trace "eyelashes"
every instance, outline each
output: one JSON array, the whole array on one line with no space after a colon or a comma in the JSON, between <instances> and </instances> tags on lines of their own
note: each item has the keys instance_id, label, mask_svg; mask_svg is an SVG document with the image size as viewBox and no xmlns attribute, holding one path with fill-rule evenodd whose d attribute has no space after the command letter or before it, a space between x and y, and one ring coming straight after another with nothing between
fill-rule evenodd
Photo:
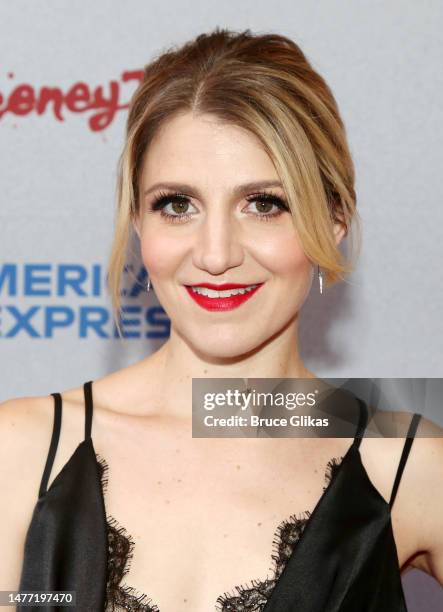
<instances>
[{"instance_id":1,"label":"eyelashes","mask_svg":"<svg viewBox=\"0 0 443 612\"><path fill-rule=\"evenodd\" d=\"M151 211L154 212L160 211L160 215L167 221L173 223L179 223L184 222L191 218L195 214L184 211L190 203L189 197L184 194L177 192L170 193L160 192L151 205ZM274 212L269 212L247 213L255 217L261 221L269 221L290 210L285 201L280 197L269 192L261 192L250 195L245 199L250 203L254 202L275 207ZM178 205L179 210L174 214L169 213L164 209L170 204L174 204Z\"/></svg>"}]
</instances>

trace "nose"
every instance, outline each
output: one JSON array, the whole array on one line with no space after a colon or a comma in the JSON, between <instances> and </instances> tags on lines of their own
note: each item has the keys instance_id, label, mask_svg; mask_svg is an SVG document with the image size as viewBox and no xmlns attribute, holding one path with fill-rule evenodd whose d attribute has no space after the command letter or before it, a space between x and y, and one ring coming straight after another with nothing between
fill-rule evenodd
<instances>
[{"instance_id":1,"label":"nose","mask_svg":"<svg viewBox=\"0 0 443 612\"><path fill-rule=\"evenodd\" d=\"M208 212L204 221L200 226L196 236L193 252L193 262L196 267L213 275L222 274L229 268L236 267L242 264L244 257L244 253L243 246L241 242L241 231L239 226L235 219L229 216L226 211L216 210Z\"/></svg>"}]
</instances>

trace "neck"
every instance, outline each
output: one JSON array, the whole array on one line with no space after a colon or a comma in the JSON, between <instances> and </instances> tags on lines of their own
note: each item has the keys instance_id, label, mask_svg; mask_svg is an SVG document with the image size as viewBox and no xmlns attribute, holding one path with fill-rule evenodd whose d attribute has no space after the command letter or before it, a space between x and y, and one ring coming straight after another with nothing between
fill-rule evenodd
<instances>
[{"instance_id":1,"label":"neck","mask_svg":"<svg viewBox=\"0 0 443 612\"><path fill-rule=\"evenodd\" d=\"M172 326L170 338L155 354L157 381L163 398L162 405L162 413L172 416L188 417L192 403L192 378L316 378L316 376L305 367L298 350L297 318L289 326L256 350L234 358L220 358L206 355L189 345Z\"/></svg>"}]
</instances>

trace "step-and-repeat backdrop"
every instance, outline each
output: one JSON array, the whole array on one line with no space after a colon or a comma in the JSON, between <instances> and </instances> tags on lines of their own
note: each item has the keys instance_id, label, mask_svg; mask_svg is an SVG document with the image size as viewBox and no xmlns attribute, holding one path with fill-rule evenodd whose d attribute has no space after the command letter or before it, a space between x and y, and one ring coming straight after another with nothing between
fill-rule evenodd
<instances>
[{"instance_id":1,"label":"step-and-repeat backdrop","mask_svg":"<svg viewBox=\"0 0 443 612\"><path fill-rule=\"evenodd\" d=\"M356 166L358 204L363 223L363 247L358 269L346 282L320 295L313 289L303 309L301 320L301 350L308 367L322 377L441 377L443 332L441 266L443 211L442 91L443 13L440 2L335 0L193 2L134 0L128 3L104 0L85 3L16 0L0 6L0 222L0 400L18 396L44 394L76 386L132 363L159 347L169 335L170 323L154 293L146 294L134 279L142 274L136 243L128 271L124 341L116 336L105 280L114 221L116 168L123 141L128 101L140 80L142 67L159 51L219 25L237 30L274 31L294 38L330 85L341 108ZM410 609L416 612L442 610L443 596L435 582L415 570L404 578Z\"/></svg>"}]
</instances>

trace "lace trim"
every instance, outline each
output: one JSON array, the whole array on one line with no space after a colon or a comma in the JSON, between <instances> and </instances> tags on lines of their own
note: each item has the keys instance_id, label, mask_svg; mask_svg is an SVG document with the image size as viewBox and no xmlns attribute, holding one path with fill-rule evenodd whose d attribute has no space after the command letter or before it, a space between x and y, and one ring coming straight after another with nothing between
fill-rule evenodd
<instances>
[{"instance_id":1,"label":"lace trim","mask_svg":"<svg viewBox=\"0 0 443 612\"><path fill-rule=\"evenodd\" d=\"M273 550L271 557L275 566L270 570L273 576L260 580L251 580L250 583L234 587L234 593L226 592L216 599L216 611L221 612L262 612L275 587L309 520L312 513L308 510L291 516L280 523L277 528L272 542ZM121 584L123 578L129 571L135 544L130 534L118 522L114 517L106 514L108 545L108 562L105 612L161 612L158 608L145 593L137 593L136 589L125 584ZM327 462L324 479L323 493L327 489L344 457L334 457ZM109 467L105 459L96 454L101 484L104 494L107 488Z\"/></svg>"},{"instance_id":2,"label":"lace trim","mask_svg":"<svg viewBox=\"0 0 443 612\"><path fill-rule=\"evenodd\" d=\"M216 608L217 612L262 612L275 587L305 528L311 515L311 511L308 510L295 514L284 520L278 525L273 541L274 550L272 554L274 565L271 578L267 577L263 580L252 580L249 586L235 586L236 594L225 593L216 600ZM327 489L343 458L344 457L334 457L328 461L324 475L325 481L323 492Z\"/></svg>"},{"instance_id":3,"label":"lace trim","mask_svg":"<svg viewBox=\"0 0 443 612\"><path fill-rule=\"evenodd\" d=\"M106 513L108 554L105 612L160 612L158 608L146 594L137 592L135 588L121 583L124 577L129 571L135 543L130 534L118 522L114 517ZM105 459L96 454L103 494L107 489L109 467Z\"/></svg>"}]
</instances>

